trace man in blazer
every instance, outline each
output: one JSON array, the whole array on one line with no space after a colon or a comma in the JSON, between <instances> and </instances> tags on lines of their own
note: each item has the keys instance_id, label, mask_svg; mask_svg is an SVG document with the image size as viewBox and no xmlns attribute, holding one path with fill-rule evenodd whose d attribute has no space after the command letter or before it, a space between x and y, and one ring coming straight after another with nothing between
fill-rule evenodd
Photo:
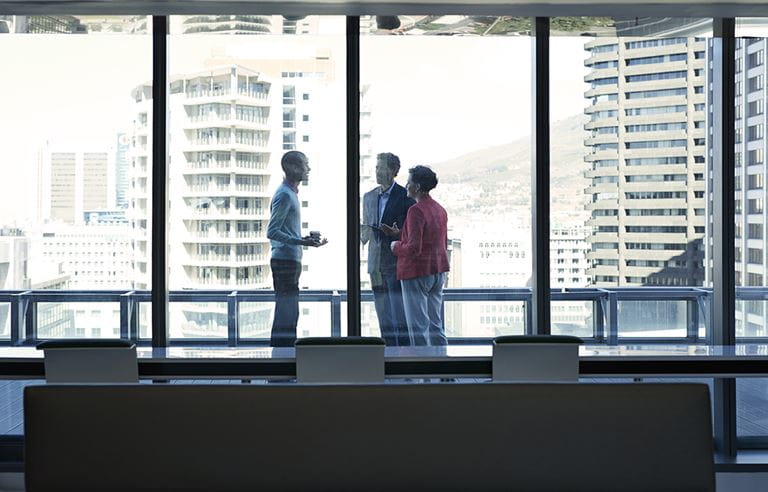
<instances>
[{"instance_id":1,"label":"man in blazer","mask_svg":"<svg viewBox=\"0 0 768 492\"><path fill-rule=\"evenodd\" d=\"M401 228L405 222L408 209L416 202L407 196L405 188L393 181L400 168L400 159L392 153L382 153L377 155L376 176L378 186L363 196L363 224L361 228L361 242L368 245L368 270L374 295L375 307L382 337L388 346L405 346L410 345L403 304L401 285L396 276L396 257L392 254L390 246L391 242L399 239L399 233L392 232L392 228Z\"/></svg>"}]
</instances>

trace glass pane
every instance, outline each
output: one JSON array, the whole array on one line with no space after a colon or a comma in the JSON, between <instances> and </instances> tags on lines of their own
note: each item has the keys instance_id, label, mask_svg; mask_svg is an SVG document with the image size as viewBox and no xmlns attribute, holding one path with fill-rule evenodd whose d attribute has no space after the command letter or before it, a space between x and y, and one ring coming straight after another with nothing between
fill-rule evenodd
<instances>
[{"instance_id":1,"label":"glass pane","mask_svg":"<svg viewBox=\"0 0 768 492\"><path fill-rule=\"evenodd\" d=\"M633 288L654 289L657 295L650 298L639 311L642 326L633 324L632 316L620 317L619 325L609 324L604 311L594 320L606 328L605 336L617 335L609 333L612 326L618 326L619 336L667 337L686 336L686 303L692 304L699 313L701 292L691 288L712 285L704 269L705 245L709 243L706 193L711 181L708 166L708 137L707 124L709 43L704 36L711 36L711 19L668 19L552 18L553 33L563 35L551 38L551 205L550 272L552 288L575 293L577 288L586 288L604 303L609 303L608 291L615 292L627 312L639 304L621 301ZM575 334L578 327L558 318L567 315L553 303L552 316L553 332ZM690 295L690 301L664 303L670 293ZM682 326L669 309L682 304Z\"/></svg>"},{"instance_id":2,"label":"glass pane","mask_svg":"<svg viewBox=\"0 0 768 492\"><path fill-rule=\"evenodd\" d=\"M228 335L228 324L227 303L213 302L174 302L169 304L169 334L171 339L216 339L226 339Z\"/></svg>"},{"instance_id":3,"label":"glass pane","mask_svg":"<svg viewBox=\"0 0 768 492\"><path fill-rule=\"evenodd\" d=\"M744 37L736 39L735 115L736 119L734 156L735 162L735 238L736 324L736 337L759 338L768 336L765 301L768 297L765 250L766 236L764 205L766 197L764 156L766 152L765 125L765 91L766 69L765 56L767 44L768 26L760 19L737 19L737 34Z\"/></svg>"},{"instance_id":4,"label":"glass pane","mask_svg":"<svg viewBox=\"0 0 768 492\"><path fill-rule=\"evenodd\" d=\"M737 418L737 435L748 437L768 437L768 412L764 409L768 408L768 379L764 378L738 378L736 382Z\"/></svg>"},{"instance_id":5,"label":"glass pane","mask_svg":"<svg viewBox=\"0 0 768 492\"><path fill-rule=\"evenodd\" d=\"M551 313L552 321L551 333L559 335L564 334L578 336L584 338L594 337L594 301L553 301Z\"/></svg>"},{"instance_id":6,"label":"glass pane","mask_svg":"<svg viewBox=\"0 0 768 492\"><path fill-rule=\"evenodd\" d=\"M274 289L272 259L283 261L278 280L282 290L299 278L296 288L328 291L346 288L345 219L345 180L345 18L328 16L216 15L172 16L169 60L171 76L170 87L170 288L227 290ZM241 308L241 337L268 338L274 310L255 305ZM299 311L300 334L330 331L328 302L308 302ZM308 176L287 175L282 166L282 157L291 150L304 153L311 171ZM194 317L180 322L226 329L226 321L220 321L218 312L198 313L183 312ZM295 331L295 295L281 298L280 325ZM297 243L315 230L331 244L322 248L302 247ZM326 324L308 329L300 328L309 318ZM295 167L298 157L294 153L287 165Z\"/></svg>"},{"instance_id":7,"label":"glass pane","mask_svg":"<svg viewBox=\"0 0 768 492\"><path fill-rule=\"evenodd\" d=\"M151 41L145 16L5 16L0 16L0 50L3 54L3 75L0 79L0 90L4 95L0 132L4 135L2 180L0 186L0 289L21 289L94 291L94 302L100 299L99 291L149 289L148 265L150 204L147 199L148 153L151 149L150 120L137 88L151 80ZM91 303L41 303L38 307L38 337L119 337L119 306L114 303L95 302Z\"/></svg>"},{"instance_id":8,"label":"glass pane","mask_svg":"<svg viewBox=\"0 0 768 492\"><path fill-rule=\"evenodd\" d=\"M119 303L105 302L38 302L37 307L37 333L39 339L56 338L118 338L120 334L120 308Z\"/></svg>"},{"instance_id":9,"label":"glass pane","mask_svg":"<svg viewBox=\"0 0 768 492\"><path fill-rule=\"evenodd\" d=\"M364 334L382 335L389 345L445 344L445 337L487 337L524 331L525 317L522 307L527 292L512 292L526 287L531 275L530 120L531 39L527 36L490 36L490 34L529 33L530 21L490 17L453 16L400 16L391 34L405 33L409 36L384 36L381 17L362 26L361 46L360 183L362 229L361 246L361 285L366 299L362 308ZM516 311L489 313L512 304L520 309ZM422 217L430 217L424 224L422 241L418 237ZM425 317L418 315L421 304L430 306ZM399 238L394 256L390 251L392 242ZM488 36L447 36L451 34L484 34Z\"/></svg>"},{"instance_id":10,"label":"glass pane","mask_svg":"<svg viewBox=\"0 0 768 492\"><path fill-rule=\"evenodd\" d=\"M553 36L587 36L594 37L599 36L612 38L623 37L661 37L684 36L711 36L712 28L712 18L706 18L668 17L664 18L646 17L621 18L603 17L552 17L550 21L550 31Z\"/></svg>"},{"instance_id":11,"label":"glass pane","mask_svg":"<svg viewBox=\"0 0 768 492\"><path fill-rule=\"evenodd\" d=\"M688 313L689 305L686 301L669 301L654 300L650 301L618 301L618 331L619 337L634 338L685 338L687 334L687 326L690 318Z\"/></svg>"},{"instance_id":12,"label":"glass pane","mask_svg":"<svg viewBox=\"0 0 768 492\"><path fill-rule=\"evenodd\" d=\"M152 323L152 306L151 302L138 303L139 309L138 315L139 333L139 337L142 339L151 339L152 335L151 329Z\"/></svg>"},{"instance_id":13,"label":"glass pane","mask_svg":"<svg viewBox=\"0 0 768 492\"><path fill-rule=\"evenodd\" d=\"M448 15L439 16L429 15L402 15L400 16L361 16L360 24L361 28L361 34L390 35L483 36L506 35L531 35L531 18L525 17Z\"/></svg>"},{"instance_id":14,"label":"glass pane","mask_svg":"<svg viewBox=\"0 0 768 492\"><path fill-rule=\"evenodd\" d=\"M0 303L0 339L10 339L10 303Z\"/></svg>"}]
</instances>

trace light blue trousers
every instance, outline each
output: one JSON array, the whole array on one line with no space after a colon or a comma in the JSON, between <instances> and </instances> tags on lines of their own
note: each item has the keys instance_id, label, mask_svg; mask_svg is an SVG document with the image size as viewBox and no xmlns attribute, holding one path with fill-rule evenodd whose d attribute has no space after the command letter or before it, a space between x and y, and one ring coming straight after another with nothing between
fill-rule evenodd
<instances>
[{"instance_id":1,"label":"light blue trousers","mask_svg":"<svg viewBox=\"0 0 768 492\"><path fill-rule=\"evenodd\" d=\"M442 291L446 273L439 273L405 280L401 280L402 292L405 315L411 344L415 346L440 346L447 345L447 339L445 335L442 320Z\"/></svg>"}]
</instances>

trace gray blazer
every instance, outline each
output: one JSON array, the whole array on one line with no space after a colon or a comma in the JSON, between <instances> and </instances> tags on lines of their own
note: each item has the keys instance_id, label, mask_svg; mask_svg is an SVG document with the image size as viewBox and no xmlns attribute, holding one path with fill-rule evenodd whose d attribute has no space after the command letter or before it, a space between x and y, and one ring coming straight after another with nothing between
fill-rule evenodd
<instances>
[{"instance_id":1,"label":"gray blazer","mask_svg":"<svg viewBox=\"0 0 768 492\"><path fill-rule=\"evenodd\" d=\"M377 214L379 193L380 188L377 187L363 195L363 210L361 232L361 242L368 245L368 273L373 274L382 273L393 273L396 269L396 258L390 250L390 244L397 238L390 238L377 229L368 226L372 225L379 225ZM391 226L396 222L400 230L404 225L408 209L416 202L407 196L405 188L395 182L382 217L381 223Z\"/></svg>"}]
</instances>

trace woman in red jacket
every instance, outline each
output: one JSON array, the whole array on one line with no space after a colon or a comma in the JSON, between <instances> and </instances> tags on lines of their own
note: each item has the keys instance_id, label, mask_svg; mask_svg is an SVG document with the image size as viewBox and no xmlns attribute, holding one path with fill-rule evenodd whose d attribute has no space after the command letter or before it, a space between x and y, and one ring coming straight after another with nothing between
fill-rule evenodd
<instances>
[{"instance_id":1,"label":"woman in red jacket","mask_svg":"<svg viewBox=\"0 0 768 492\"><path fill-rule=\"evenodd\" d=\"M401 282L406 320L412 345L447 345L442 318L442 291L446 273L449 269L447 246L447 212L429 194L435 187L438 181L434 172L426 166L417 166L410 169L406 189L409 196L417 202L408 211L400 240L391 243L391 248L397 259L397 277ZM394 233L399 232L395 224Z\"/></svg>"}]
</instances>

